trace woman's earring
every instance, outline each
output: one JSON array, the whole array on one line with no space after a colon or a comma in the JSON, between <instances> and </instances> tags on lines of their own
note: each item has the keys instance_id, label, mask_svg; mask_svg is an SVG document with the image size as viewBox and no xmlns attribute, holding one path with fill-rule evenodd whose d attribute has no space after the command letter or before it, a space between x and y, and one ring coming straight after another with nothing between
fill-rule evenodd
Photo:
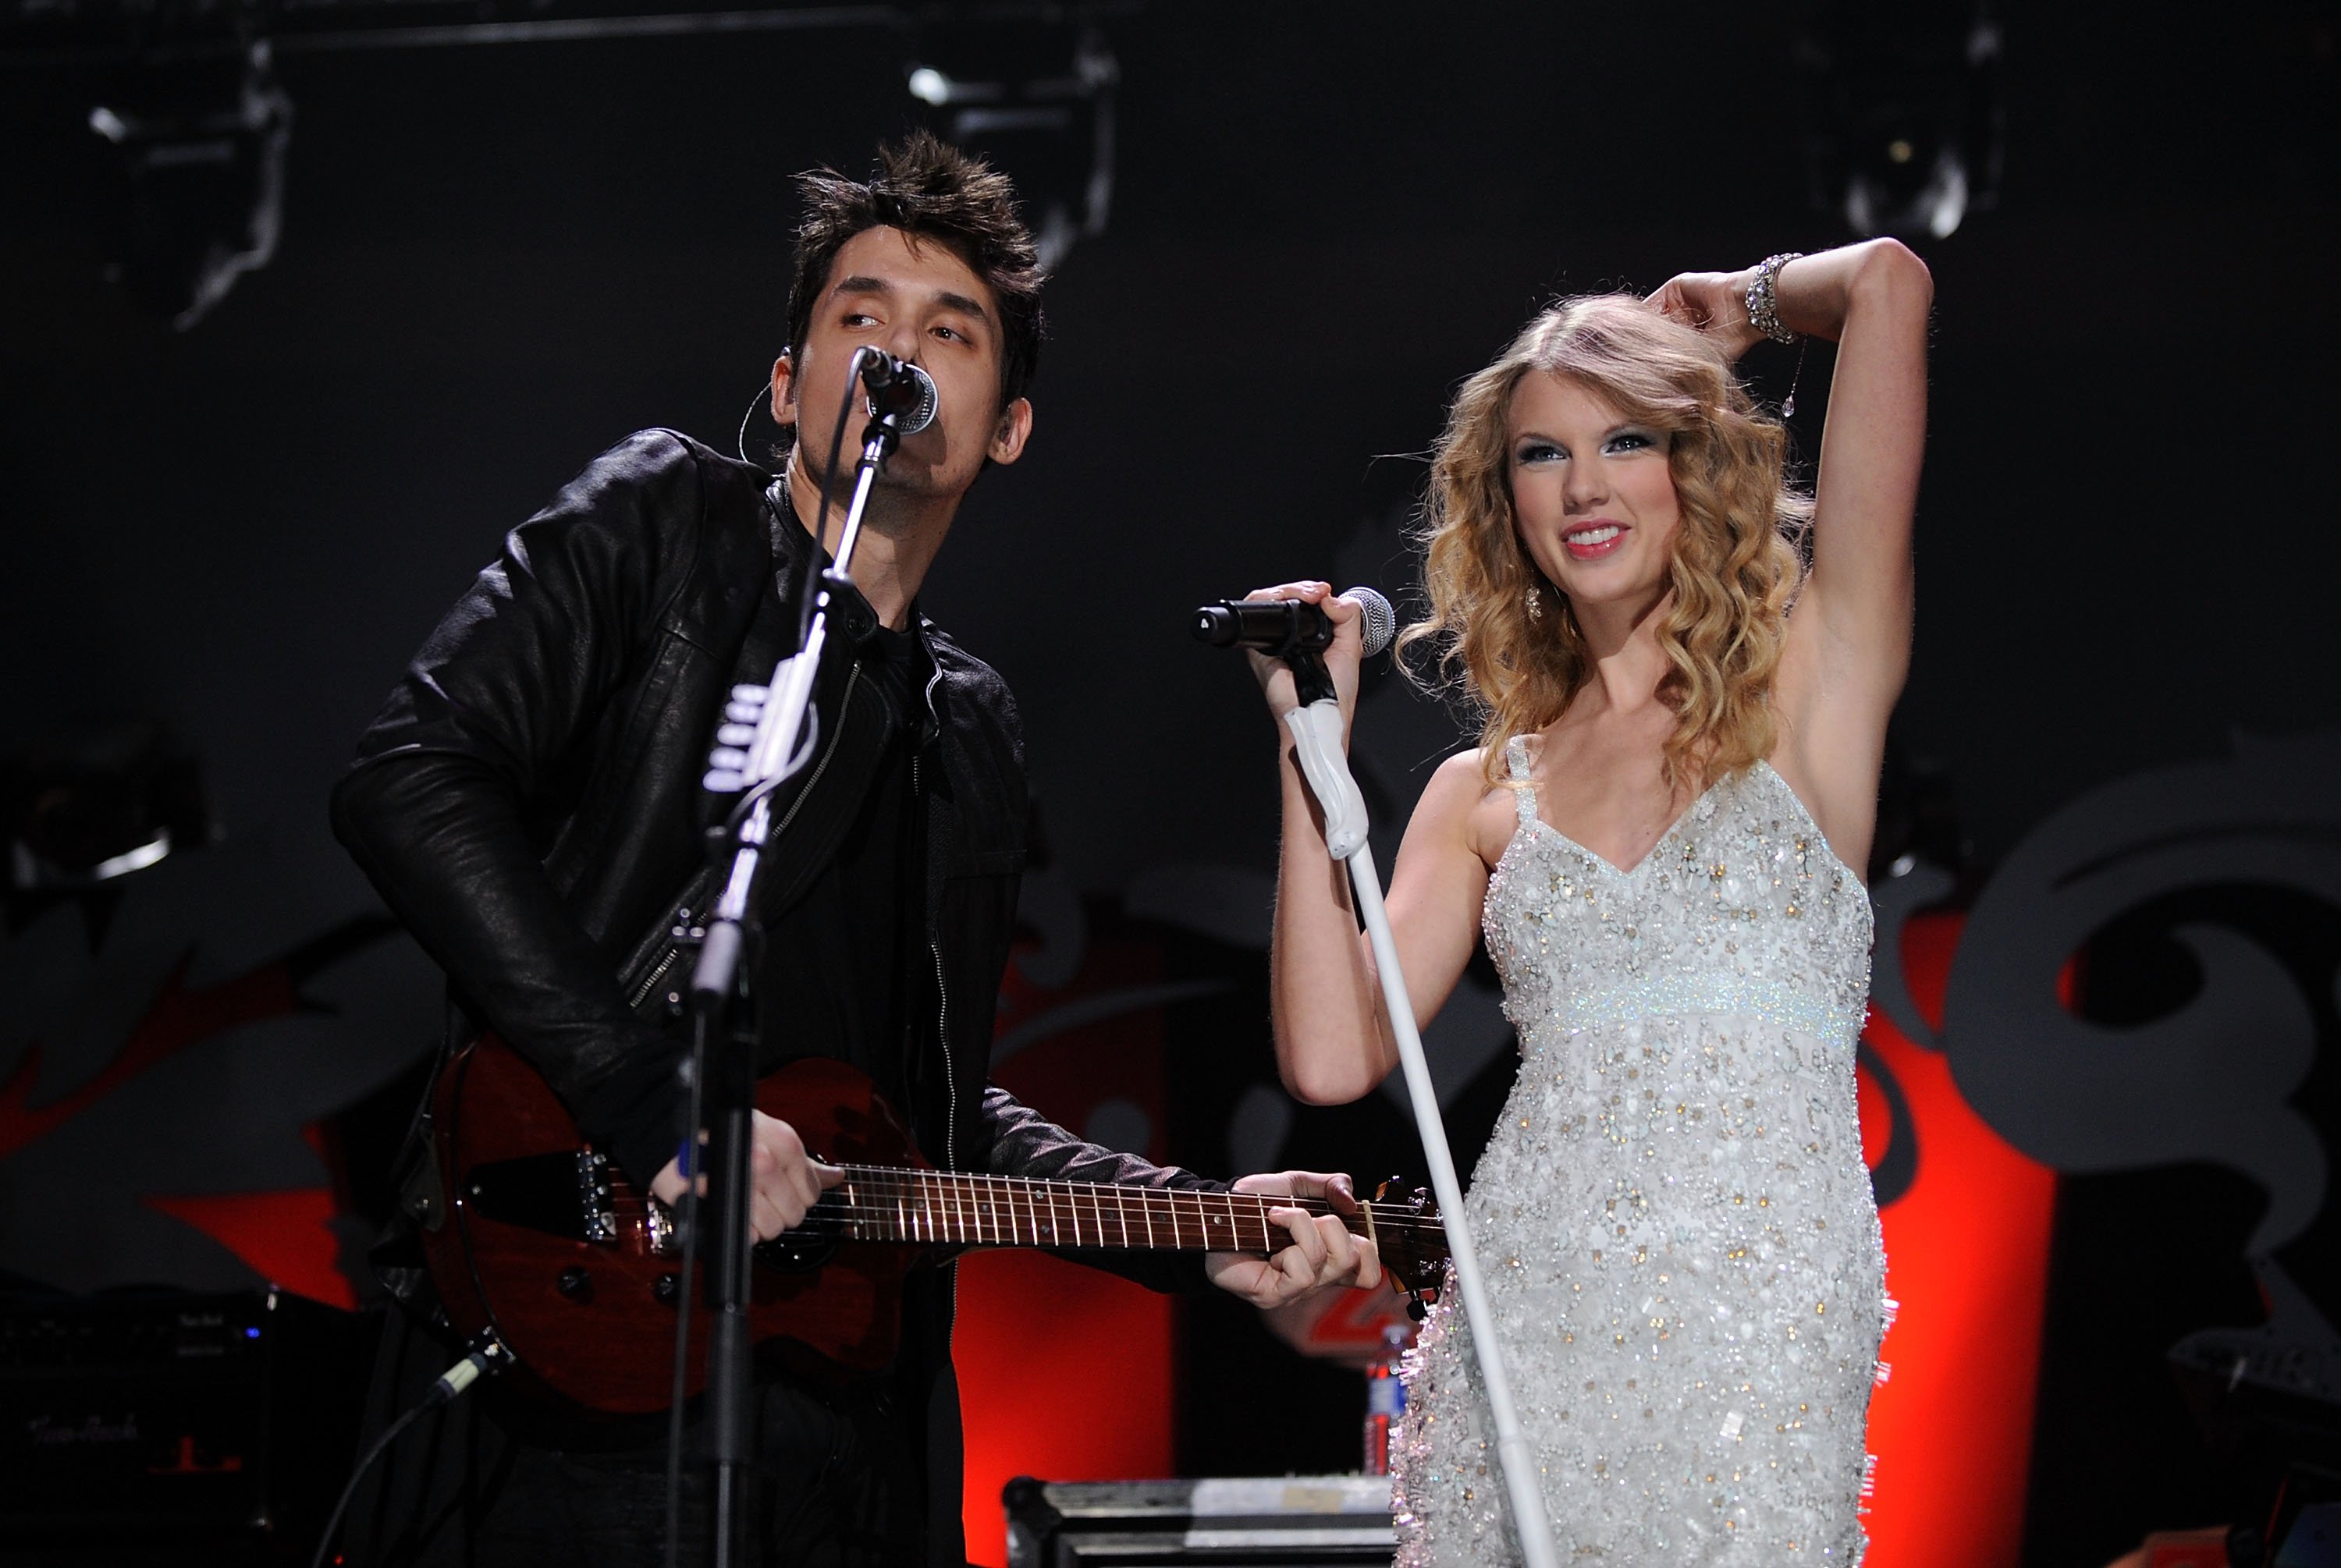
<instances>
[{"instance_id":1,"label":"woman's earring","mask_svg":"<svg viewBox=\"0 0 2341 1568\"><path fill-rule=\"evenodd\" d=\"M1540 604L1540 598L1538 587L1531 583L1527 589L1524 601L1527 617L1531 622L1539 621L1543 614Z\"/></svg>"}]
</instances>

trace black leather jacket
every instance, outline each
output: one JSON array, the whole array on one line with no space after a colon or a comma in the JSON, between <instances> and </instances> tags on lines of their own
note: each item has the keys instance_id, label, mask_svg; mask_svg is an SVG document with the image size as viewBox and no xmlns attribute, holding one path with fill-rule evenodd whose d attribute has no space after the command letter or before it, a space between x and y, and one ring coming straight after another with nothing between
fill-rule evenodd
<instances>
[{"instance_id":1,"label":"black leather jacket","mask_svg":"<svg viewBox=\"0 0 2341 1568\"><path fill-rule=\"evenodd\" d=\"M732 684L764 680L795 631L788 608L817 551L767 474L668 431L647 431L606 452L520 529L427 640L369 729L332 799L334 829L392 908L447 973L463 1010L496 1031L542 1071L590 1137L613 1138L619 1165L643 1182L672 1153L672 1122L641 1114L645 1097L664 1095L678 1043L657 1017L657 996L631 996L657 968L672 912L706 865L702 832L721 808L700 786L706 751ZM1028 804L1013 699L997 674L921 620L931 725L918 755L927 858L924 921L934 972L921 1047L941 1051L947 1071L920 1075L939 1091L904 1109L928 1156L949 1168L1199 1188L1219 1185L1080 1141L986 1081L992 1017L1013 928ZM958 1417L948 1358L951 1300L947 1268L906 1304L904 1374L926 1380L936 1561L958 1563ZM851 696L835 729L841 762L810 786L766 875L782 882L818 866L852 819L857 710ZM1160 1289L1196 1279L1192 1259L1142 1254L1095 1260ZM873 622L858 600L839 618L842 659Z\"/></svg>"}]
</instances>

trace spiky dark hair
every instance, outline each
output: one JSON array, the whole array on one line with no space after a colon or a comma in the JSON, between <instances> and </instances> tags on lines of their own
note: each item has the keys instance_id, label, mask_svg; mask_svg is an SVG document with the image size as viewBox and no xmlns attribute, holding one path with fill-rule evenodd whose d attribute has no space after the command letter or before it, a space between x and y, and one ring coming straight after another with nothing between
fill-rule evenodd
<instances>
[{"instance_id":1,"label":"spiky dark hair","mask_svg":"<svg viewBox=\"0 0 2341 1568\"><path fill-rule=\"evenodd\" d=\"M797 175L802 207L788 315L791 348L802 345L840 249L853 236L872 227L891 227L946 245L987 284L1000 307L1001 405L1025 394L1037 365L1045 324L1039 293L1042 279L1032 238L1019 214L1013 184L1007 176L921 128L898 144L881 145L871 179L858 183L828 167Z\"/></svg>"}]
</instances>

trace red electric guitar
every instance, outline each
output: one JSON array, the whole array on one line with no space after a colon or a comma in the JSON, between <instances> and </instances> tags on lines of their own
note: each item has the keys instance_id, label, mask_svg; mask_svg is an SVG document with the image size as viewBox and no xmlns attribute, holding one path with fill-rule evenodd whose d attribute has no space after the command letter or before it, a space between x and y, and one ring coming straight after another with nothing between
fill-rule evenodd
<instances>
[{"instance_id":1,"label":"red electric guitar","mask_svg":"<svg viewBox=\"0 0 2341 1568\"><path fill-rule=\"evenodd\" d=\"M567 1404L616 1414L665 1410L672 1394L671 1345L681 1291L682 1242L666 1207L639 1192L583 1138L541 1075L493 1035L462 1051L441 1075L432 1097L438 1192L414 1200L426 1255L453 1326L466 1338L491 1330L515 1357L514 1380ZM1268 1216L1273 1206L1331 1213L1324 1201L934 1171L868 1078L843 1062L807 1058L760 1081L757 1107L792 1125L808 1147L846 1173L798 1228L755 1248L750 1319L752 1336L850 1372L883 1368L895 1353L902 1284L909 1269L931 1250L1005 1246L1275 1252L1290 1240ZM1402 1290L1433 1290L1447 1251L1437 1215L1419 1194L1407 1202L1368 1202L1344 1224L1375 1241L1383 1265ZM693 1289L693 1338L702 1344L712 1318Z\"/></svg>"}]
</instances>

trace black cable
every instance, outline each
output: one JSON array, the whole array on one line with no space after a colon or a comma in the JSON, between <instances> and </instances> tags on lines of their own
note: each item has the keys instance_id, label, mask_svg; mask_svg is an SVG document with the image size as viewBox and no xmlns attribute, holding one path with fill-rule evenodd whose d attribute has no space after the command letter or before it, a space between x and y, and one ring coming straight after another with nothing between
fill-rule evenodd
<instances>
[{"instance_id":1,"label":"black cable","mask_svg":"<svg viewBox=\"0 0 2341 1568\"><path fill-rule=\"evenodd\" d=\"M354 1467L321 1533L310 1568L323 1568L344 1516L364 1474L413 1422L428 1412L450 1403L507 1356L500 1343L490 1337L435 1381L424 1397L403 1414L382 1433Z\"/></svg>"}]
</instances>

